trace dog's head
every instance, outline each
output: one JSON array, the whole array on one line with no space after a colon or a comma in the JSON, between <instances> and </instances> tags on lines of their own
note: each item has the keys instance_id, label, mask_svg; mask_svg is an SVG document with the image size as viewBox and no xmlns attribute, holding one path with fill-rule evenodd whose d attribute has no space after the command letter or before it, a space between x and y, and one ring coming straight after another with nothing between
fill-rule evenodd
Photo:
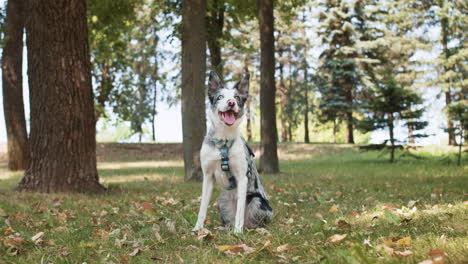
<instances>
[{"instance_id":1,"label":"dog's head","mask_svg":"<svg viewBox=\"0 0 468 264\"><path fill-rule=\"evenodd\" d=\"M241 80L235 84L233 88L226 88L223 82L215 72L211 71L210 73L208 85L208 94L211 106L211 117L214 123L229 126L238 125L244 114L244 105L248 97L249 87L249 80L250 76L248 72L244 73Z\"/></svg>"}]
</instances>

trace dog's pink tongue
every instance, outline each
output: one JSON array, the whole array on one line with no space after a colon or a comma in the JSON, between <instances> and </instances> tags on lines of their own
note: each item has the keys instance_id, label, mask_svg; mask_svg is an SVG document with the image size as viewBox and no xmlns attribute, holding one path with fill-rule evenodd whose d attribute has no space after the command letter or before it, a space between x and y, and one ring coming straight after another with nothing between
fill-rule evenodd
<instances>
[{"instance_id":1,"label":"dog's pink tongue","mask_svg":"<svg viewBox=\"0 0 468 264\"><path fill-rule=\"evenodd\" d=\"M226 124L230 125L234 124L235 120L235 115L232 111L228 111L223 114L223 115L225 123L228 123Z\"/></svg>"}]
</instances>

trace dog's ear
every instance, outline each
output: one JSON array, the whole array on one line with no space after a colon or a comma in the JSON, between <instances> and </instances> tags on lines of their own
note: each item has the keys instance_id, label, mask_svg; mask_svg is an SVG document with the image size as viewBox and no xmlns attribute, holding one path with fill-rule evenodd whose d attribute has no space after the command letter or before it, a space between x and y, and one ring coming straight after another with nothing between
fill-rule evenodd
<instances>
[{"instance_id":1,"label":"dog's ear","mask_svg":"<svg viewBox=\"0 0 468 264\"><path fill-rule=\"evenodd\" d=\"M242 79L238 82L237 81L236 85L233 87L238 90L241 95L246 97L248 95L249 91L249 83L250 75L248 71L247 71L243 73Z\"/></svg>"},{"instance_id":2,"label":"dog's ear","mask_svg":"<svg viewBox=\"0 0 468 264\"><path fill-rule=\"evenodd\" d=\"M214 71L210 71L209 79L208 84L208 94L210 97L214 95L218 90L224 86L222 81L219 77Z\"/></svg>"}]
</instances>

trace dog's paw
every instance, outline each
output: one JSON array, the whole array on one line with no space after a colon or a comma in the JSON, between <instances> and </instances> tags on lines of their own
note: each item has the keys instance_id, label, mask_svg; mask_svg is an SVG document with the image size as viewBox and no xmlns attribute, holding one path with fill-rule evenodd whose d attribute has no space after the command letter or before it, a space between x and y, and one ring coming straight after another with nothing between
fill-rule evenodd
<instances>
[{"instance_id":1,"label":"dog's paw","mask_svg":"<svg viewBox=\"0 0 468 264\"><path fill-rule=\"evenodd\" d=\"M235 227L234 229L234 233L240 234L243 233L243 228L241 227Z\"/></svg>"}]
</instances>

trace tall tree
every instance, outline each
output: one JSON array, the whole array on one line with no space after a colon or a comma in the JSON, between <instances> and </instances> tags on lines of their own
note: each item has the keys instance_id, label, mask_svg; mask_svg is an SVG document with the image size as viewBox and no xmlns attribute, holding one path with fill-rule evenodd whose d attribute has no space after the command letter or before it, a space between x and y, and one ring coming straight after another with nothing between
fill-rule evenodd
<instances>
[{"instance_id":1,"label":"tall tree","mask_svg":"<svg viewBox=\"0 0 468 264\"><path fill-rule=\"evenodd\" d=\"M182 112L183 144L185 175L185 180L201 180L203 175L201 169L199 152L201 147L206 130L205 101L206 94L205 89L206 57L206 26L205 22L206 8L206 0L187 0L183 2L182 13L182 97Z\"/></svg>"},{"instance_id":2,"label":"tall tree","mask_svg":"<svg viewBox=\"0 0 468 264\"><path fill-rule=\"evenodd\" d=\"M54 192L101 192L106 189L99 184L96 162L95 117L93 106L93 97L91 83L91 68L88 45L88 31L86 17L86 0L37 0L28 2L30 12L26 24L28 55L28 71L30 92L31 114L30 152L31 156L28 168L17 189L23 191Z\"/></svg>"},{"instance_id":3,"label":"tall tree","mask_svg":"<svg viewBox=\"0 0 468 264\"><path fill-rule=\"evenodd\" d=\"M275 59L274 28L273 5L273 0L258 0L257 3L260 33L261 63L260 69L261 73L260 101L261 121L261 149L260 168L267 173L275 173L279 172L279 166L277 150L277 137L276 115L275 96L276 92L275 81Z\"/></svg>"},{"instance_id":4,"label":"tall tree","mask_svg":"<svg viewBox=\"0 0 468 264\"><path fill-rule=\"evenodd\" d=\"M354 98L359 78L357 78L358 69L356 64L357 52L355 33L355 28L352 21L353 15L347 1L338 0L336 1L326 1L325 6L325 11L320 14L320 27L319 35L322 36L322 42L327 47L320 56L322 62L319 71L323 77L329 89L335 89L339 96L332 97L341 101L331 102L323 102L330 105L338 104L343 108L344 114L343 118L347 123L347 143L354 143L354 137L353 128L354 120L353 116L354 106Z\"/></svg>"},{"instance_id":5,"label":"tall tree","mask_svg":"<svg viewBox=\"0 0 468 264\"><path fill-rule=\"evenodd\" d=\"M222 78L223 74L223 66L222 62L221 51L223 36L224 23L225 9L225 5L224 0L212 0L208 2L208 9L206 21L207 21L207 42L210 53L210 60L211 66Z\"/></svg>"},{"instance_id":6,"label":"tall tree","mask_svg":"<svg viewBox=\"0 0 468 264\"><path fill-rule=\"evenodd\" d=\"M29 155L28 144L23 98L22 76L23 44L24 12L24 4L22 0L9 0L7 4L7 12L5 26L5 45L3 49L2 62L2 82L5 120L7 133L8 147L8 168L11 170L23 170L27 168Z\"/></svg>"}]
</instances>

